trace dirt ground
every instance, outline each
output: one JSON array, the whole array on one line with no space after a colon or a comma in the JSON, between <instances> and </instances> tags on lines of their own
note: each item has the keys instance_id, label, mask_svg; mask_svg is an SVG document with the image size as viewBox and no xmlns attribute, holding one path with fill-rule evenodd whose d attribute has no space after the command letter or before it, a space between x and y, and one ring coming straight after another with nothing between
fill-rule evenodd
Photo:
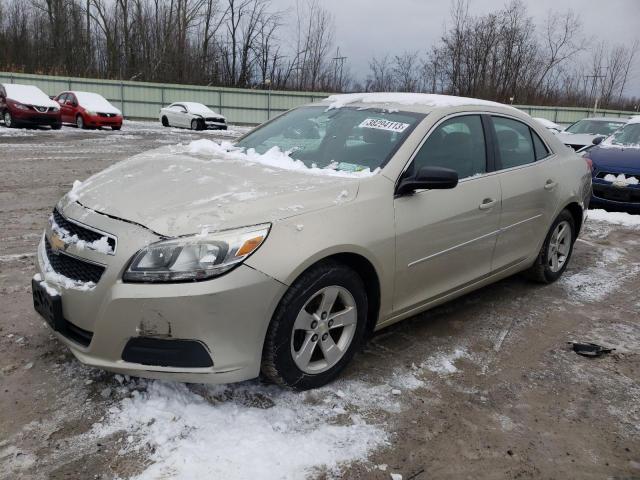
<instances>
[{"instance_id":1,"label":"dirt ground","mask_svg":"<svg viewBox=\"0 0 640 480\"><path fill-rule=\"evenodd\" d=\"M61 132L19 130L11 133L0 125L0 479L213 478L344 478L389 479L391 473L401 474L404 480L538 478L640 479L640 230L602 222L589 222L578 241L572 263L562 279L551 286L539 286L515 276L378 333L338 382L316 392L294 394L256 381L221 387L169 384L126 378L84 367L52 335L32 308L30 285L35 248L52 207L72 184L128 156L158 146L201 138L220 138L216 133L163 129L151 124L130 123L120 132L85 132L65 127ZM610 355L594 359L577 356L566 343L573 340L594 342L617 349Z\"/></svg>"}]
</instances>

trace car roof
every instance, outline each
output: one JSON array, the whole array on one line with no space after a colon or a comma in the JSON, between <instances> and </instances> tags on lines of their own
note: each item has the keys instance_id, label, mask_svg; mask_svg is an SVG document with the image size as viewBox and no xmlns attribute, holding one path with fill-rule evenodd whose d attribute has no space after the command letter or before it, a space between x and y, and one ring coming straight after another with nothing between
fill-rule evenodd
<instances>
[{"instance_id":1,"label":"car roof","mask_svg":"<svg viewBox=\"0 0 640 480\"><path fill-rule=\"evenodd\" d=\"M435 94L394 92L374 92L372 93L360 93L332 95L321 101L320 104L327 105L329 109L348 106L363 107L408 111L420 113L428 113L435 110L459 107L489 107L493 110L507 113L522 112L514 107L496 102L474 98Z\"/></svg>"}]
</instances>

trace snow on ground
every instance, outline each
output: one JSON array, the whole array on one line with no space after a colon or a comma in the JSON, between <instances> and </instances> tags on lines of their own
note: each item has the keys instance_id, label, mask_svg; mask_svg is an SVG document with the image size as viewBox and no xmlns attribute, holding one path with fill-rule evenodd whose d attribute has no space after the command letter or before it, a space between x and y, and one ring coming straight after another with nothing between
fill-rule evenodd
<instances>
[{"instance_id":1,"label":"snow on ground","mask_svg":"<svg viewBox=\"0 0 640 480\"><path fill-rule=\"evenodd\" d=\"M611 212L601 209L588 210L588 220L592 221L605 222L630 227L640 227L640 215L635 215L624 212Z\"/></svg>"},{"instance_id":2,"label":"snow on ground","mask_svg":"<svg viewBox=\"0 0 640 480\"><path fill-rule=\"evenodd\" d=\"M205 478L244 479L248 478L273 479L295 479L324 471L331 478L339 477L341 466L356 461L365 461L374 450L388 444L391 440L385 414L401 412L405 407L404 398L414 390L426 387L429 376L449 376L457 371L455 360L467 356L466 349L459 347L450 352L436 352L424 360L422 365L393 373L386 384L370 379L347 380L342 378L323 388L307 392L295 392L272 385L262 385L257 380L229 385L188 385L181 383L115 378L123 383L125 395L110 408L108 414L86 434L94 440L123 433L125 440L118 455L142 454L152 463L134 479L141 480L164 478L181 479Z\"/></svg>"}]
</instances>

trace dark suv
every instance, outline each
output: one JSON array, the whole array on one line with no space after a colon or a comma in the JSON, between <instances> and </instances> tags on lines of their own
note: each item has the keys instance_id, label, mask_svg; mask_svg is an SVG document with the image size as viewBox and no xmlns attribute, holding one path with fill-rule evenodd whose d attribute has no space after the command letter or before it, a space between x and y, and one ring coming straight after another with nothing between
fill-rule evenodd
<instances>
[{"instance_id":1,"label":"dark suv","mask_svg":"<svg viewBox=\"0 0 640 480\"><path fill-rule=\"evenodd\" d=\"M47 125L54 129L60 129L62 125L60 107L58 103L52 100L43 92L38 88L31 85L9 84L0 84L0 114L6 126L10 128L21 126L34 126Z\"/></svg>"}]
</instances>

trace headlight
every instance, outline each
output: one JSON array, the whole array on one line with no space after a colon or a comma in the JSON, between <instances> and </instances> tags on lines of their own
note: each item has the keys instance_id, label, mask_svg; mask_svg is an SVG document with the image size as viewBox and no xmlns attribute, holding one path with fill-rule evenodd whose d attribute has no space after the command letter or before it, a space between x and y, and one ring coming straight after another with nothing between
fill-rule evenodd
<instances>
[{"instance_id":1,"label":"headlight","mask_svg":"<svg viewBox=\"0 0 640 480\"><path fill-rule=\"evenodd\" d=\"M21 110L25 111L29 110L29 107L25 105L18 102L14 102L13 106L18 109Z\"/></svg>"},{"instance_id":2,"label":"headlight","mask_svg":"<svg viewBox=\"0 0 640 480\"><path fill-rule=\"evenodd\" d=\"M57 107L52 107L51 110L53 112L58 112L59 110L59 108Z\"/></svg>"},{"instance_id":3,"label":"headlight","mask_svg":"<svg viewBox=\"0 0 640 480\"><path fill-rule=\"evenodd\" d=\"M209 234L195 235L160 241L144 248L134 255L122 279L126 282L173 282L206 280L223 274L241 263L260 247L268 235L270 224L264 224L255 226Z\"/></svg>"},{"instance_id":4,"label":"headlight","mask_svg":"<svg viewBox=\"0 0 640 480\"><path fill-rule=\"evenodd\" d=\"M96 116L97 114L96 112L88 110L85 110L85 113L90 116Z\"/></svg>"}]
</instances>

